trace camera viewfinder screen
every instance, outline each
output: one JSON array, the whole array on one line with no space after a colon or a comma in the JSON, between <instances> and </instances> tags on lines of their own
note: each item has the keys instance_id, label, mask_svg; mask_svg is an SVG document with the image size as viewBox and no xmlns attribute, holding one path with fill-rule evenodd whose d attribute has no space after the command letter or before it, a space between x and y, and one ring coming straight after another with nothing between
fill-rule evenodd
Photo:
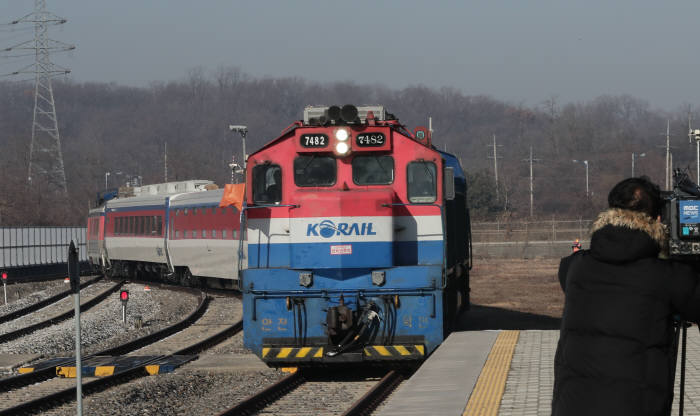
<instances>
[{"instance_id":1,"label":"camera viewfinder screen","mask_svg":"<svg viewBox=\"0 0 700 416\"><path fill-rule=\"evenodd\" d=\"M700 200L679 200L679 207L680 237L690 238L700 237Z\"/></svg>"}]
</instances>

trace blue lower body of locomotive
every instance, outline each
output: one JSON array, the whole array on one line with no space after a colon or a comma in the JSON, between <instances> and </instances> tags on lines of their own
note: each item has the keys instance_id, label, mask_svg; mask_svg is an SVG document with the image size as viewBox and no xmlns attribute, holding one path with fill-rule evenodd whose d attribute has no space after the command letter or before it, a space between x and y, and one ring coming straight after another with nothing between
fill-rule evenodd
<instances>
[{"instance_id":1,"label":"blue lower body of locomotive","mask_svg":"<svg viewBox=\"0 0 700 416\"><path fill-rule=\"evenodd\" d=\"M442 266L410 266L373 270L382 274L373 282L371 269L327 269L305 270L277 269L248 269L243 271L242 282L244 321L244 345L270 365L298 365L323 363L387 361L411 361L422 360L442 342L444 337L444 323L442 277Z\"/></svg>"}]
</instances>

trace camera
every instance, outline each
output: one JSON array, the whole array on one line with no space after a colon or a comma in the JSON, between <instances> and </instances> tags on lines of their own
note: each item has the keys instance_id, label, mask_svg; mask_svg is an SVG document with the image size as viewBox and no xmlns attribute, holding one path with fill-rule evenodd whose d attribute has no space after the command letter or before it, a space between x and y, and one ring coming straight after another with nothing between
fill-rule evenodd
<instances>
[{"instance_id":1,"label":"camera","mask_svg":"<svg viewBox=\"0 0 700 416\"><path fill-rule=\"evenodd\" d=\"M696 256L700 258L700 188L689 177L687 172L680 169L675 169L673 174L674 180L674 186L672 191L662 192L664 203L662 214L662 221L666 226L669 233L669 254L673 257L679 257Z\"/></svg>"}]
</instances>

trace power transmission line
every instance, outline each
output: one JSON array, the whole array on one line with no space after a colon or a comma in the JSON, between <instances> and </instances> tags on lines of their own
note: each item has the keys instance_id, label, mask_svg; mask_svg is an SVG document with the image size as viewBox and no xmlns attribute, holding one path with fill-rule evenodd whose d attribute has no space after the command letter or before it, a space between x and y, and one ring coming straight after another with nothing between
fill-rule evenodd
<instances>
[{"instance_id":1,"label":"power transmission line","mask_svg":"<svg viewBox=\"0 0 700 416\"><path fill-rule=\"evenodd\" d=\"M53 92L51 81L52 77L61 74L68 74L70 70L55 64L50 60L50 53L74 50L75 46L48 38L48 26L53 25L65 24L66 20L46 11L46 0L35 0L33 12L9 24L14 25L28 23L34 25L34 39L26 41L4 49L2 53L12 52L18 56L35 55L35 62L5 75L30 74L34 76L35 84L34 105L28 174L29 185L46 184L49 191L57 191L67 198L67 187Z\"/></svg>"}]
</instances>

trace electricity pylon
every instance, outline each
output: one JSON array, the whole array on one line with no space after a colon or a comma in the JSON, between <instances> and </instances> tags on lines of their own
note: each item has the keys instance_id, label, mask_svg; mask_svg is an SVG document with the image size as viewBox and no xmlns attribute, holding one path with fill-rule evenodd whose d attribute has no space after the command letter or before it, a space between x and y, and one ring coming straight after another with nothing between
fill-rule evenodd
<instances>
[{"instance_id":1,"label":"electricity pylon","mask_svg":"<svg viewBox=\"0 0 700 416\"><path fill-rule=\"evenodd\" d=\"M33 74L35 80L34 109L28 171L28 181L30 185L46 185L49 191L58 192L67 198L67 187L54 99L51 81L52 77L61 74L67 74L71 71L50 62L50 52L56 52L72 50L75 46L47 38L48 26L63 24L66 20L46 11L46 0L35 0L34 12L12 22L11 24L34 23L35 38L5 49L4 51L33 51L35 58L34 63L11 73L11 75L26 74Z\"/></svg>"}]
</instances>

